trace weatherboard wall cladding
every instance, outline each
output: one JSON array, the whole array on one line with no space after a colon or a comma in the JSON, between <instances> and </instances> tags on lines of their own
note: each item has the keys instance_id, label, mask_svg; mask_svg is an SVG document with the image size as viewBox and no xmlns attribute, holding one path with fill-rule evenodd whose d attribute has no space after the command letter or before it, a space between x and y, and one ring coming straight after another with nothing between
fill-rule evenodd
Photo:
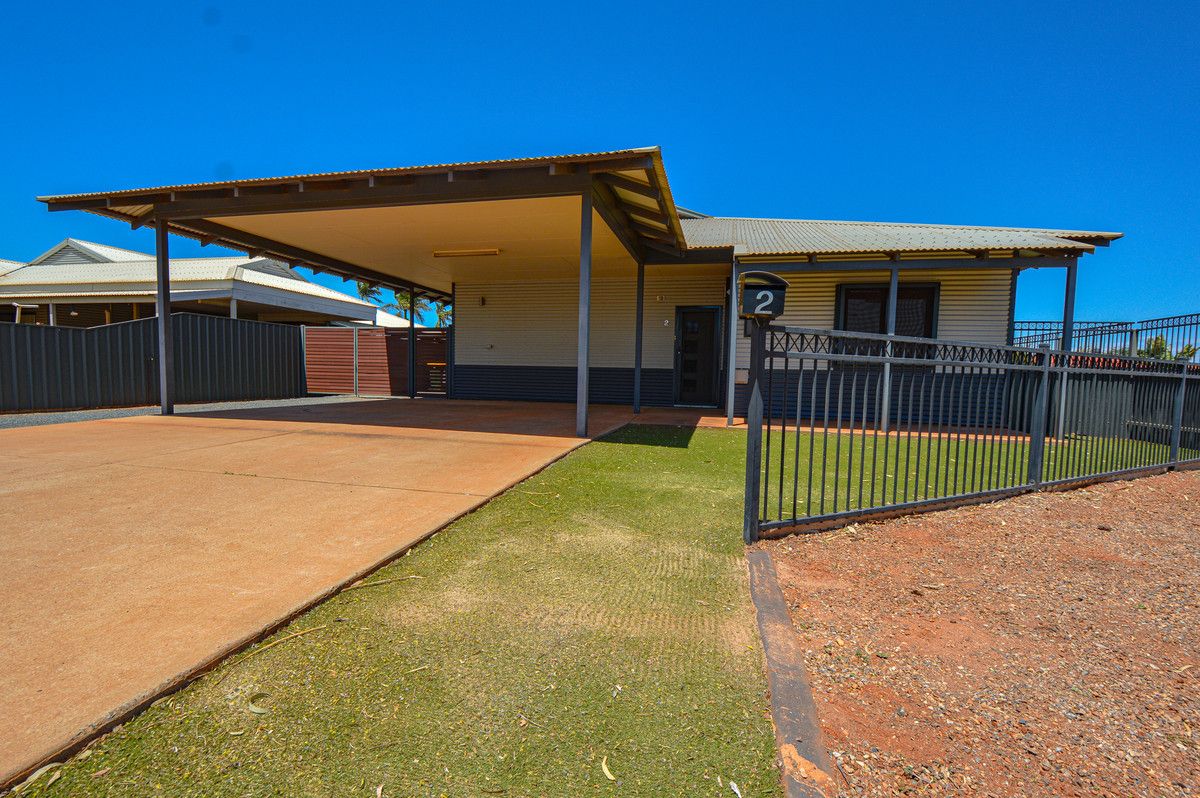
<instances>
[{"instance_id":1,"label":"weatherboard wall cladding","mask_svg":"<svg viewBox=\"0 0 1200 798\"><path fill-rule=\"evenodd\" d=\"M574 367L577 359L578 307L578 280L566 280L456 284L455 331L455 356L458 365L541 367ZM674 364L675 308L682 306L724 306L727 277L693 268L689 273L674 267L647 267L645 280L643 328L643 368L648 369L672 369ZM624 279L595 278L592 283L590 327L590 366L602 368L628 369L633 366L636 317L636 282L632 274Z\"/></svg>"},{"instance_id":2,"label":"weatherboard wall cladding","mask_svg":"<svg viewBox=\"0 0 1200 798\"><path fill-rule=\"evenodd\" d=\"M0 411L26 411L152 405L159 402L156 319L150 318L85 329L0 323ZM304 368L299 327L191 314L173 314L176 403L299 397L304 395Z\"/></svg>"},{"instance_id":3,"label":"weatherboard wall cladding","mask_svg":"<svg viewBox=\"0 0 1200 798\"><path fill-rule=\"evenodd\" d=\"M939 284L936 338L1002 345L1007 342L1011 270L1006 268L964 270L905 270L900 273L901 285L908 283ZM783 278L789 281L784 313L775 323L784 325L825 329L834 328L838 286L842 284L886 284L890 278L887 270L860 272L783 273ZM749 369L750 339L738 330L737 369Z\"/></svg>"}]
</instances>

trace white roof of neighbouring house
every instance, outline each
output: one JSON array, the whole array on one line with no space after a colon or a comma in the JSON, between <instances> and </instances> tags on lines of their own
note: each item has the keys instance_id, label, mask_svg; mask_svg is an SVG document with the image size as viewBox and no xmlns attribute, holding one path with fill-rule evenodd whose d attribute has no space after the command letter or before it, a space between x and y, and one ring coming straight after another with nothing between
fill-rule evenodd
<instances>
[{"instance_id":1,"label":"white roof of neighbouring house","mask_svg":"<svg viewBox=\"0 0 1200 798\"><path fill-rule=\"evenodd\" d=\"M0 259L0 276L16 269L24 266L25 264L21 262L4 259Z\"/></svg>"},{"instance_id":2,"label":"white roof of neighbouring house","mask_svg":"<svg viewBox=\"0 0 1200 798\"><path fill-rule=\"evenodd\" d=\"M156 261L152 255L74 239L67 239L28 264L17 264L9 271L0 264L0 298L32 301L40 298L66 300L76 297L121 297L142 298L155 295ZM226 296L274 306L364 320L374 320L376 307L355 297L309 281L286 265L270 259L234 256L230 257L175 258L170 261L172 297L183 300L189 293L203 293L207 296Z\"/></svg>"},{"instance_id":3,"label":"white roof of neighbouring house","mask_svg":"<svg viewBox=\"0 0 1200 798\"><path fill-rule=\"evenodd\" d=\"M369 320L353 320L341 322L333 322L333 326L352 327L368 327L372 326L393 329L398 328L407 329L410 325L410 321L376 306L375 318L373 322ZM417 329L425 329L427 325L416 324Z\"/></svg>"}]
</instances>

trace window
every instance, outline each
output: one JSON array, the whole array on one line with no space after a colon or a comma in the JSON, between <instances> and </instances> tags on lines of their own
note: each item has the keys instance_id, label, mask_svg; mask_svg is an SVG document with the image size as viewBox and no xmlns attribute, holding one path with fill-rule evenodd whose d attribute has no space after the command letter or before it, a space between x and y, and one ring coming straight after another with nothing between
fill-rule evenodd
<instances>
[{"instance_id":1,"label":"window","mask_svg":"<svg viewBox=\"0 0 1200 798\"><path fill-rule=\"evenodd\" d=\"M838 287L835 327L840 330L882 334L886 332L887 284L843 284ZM898 289L896 313L896 334L902 336L933 338L936 334L936 320L939 290L938 284L901 284Z\"/></svg>"}]
</instances>

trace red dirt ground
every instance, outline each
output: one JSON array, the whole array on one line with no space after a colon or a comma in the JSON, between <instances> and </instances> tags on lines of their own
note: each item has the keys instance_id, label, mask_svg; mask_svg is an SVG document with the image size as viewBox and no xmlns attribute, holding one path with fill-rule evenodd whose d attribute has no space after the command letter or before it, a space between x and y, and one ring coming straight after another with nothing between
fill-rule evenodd
<instances>
[{"instance_id":1,"label":"red dirt ground","mask_svg":"<svg viewBox=\"0 0 1200 798\"><path fill-rule=\"evenodd\" d=\"M1134 481L1110 483L1062 493L1034 494L986 505L928 514L768 543L803 646L827 744L833 750L845 795L1114 796L1200 796L1200 472L1181 472Z\"/></svg>"}]
</instances>

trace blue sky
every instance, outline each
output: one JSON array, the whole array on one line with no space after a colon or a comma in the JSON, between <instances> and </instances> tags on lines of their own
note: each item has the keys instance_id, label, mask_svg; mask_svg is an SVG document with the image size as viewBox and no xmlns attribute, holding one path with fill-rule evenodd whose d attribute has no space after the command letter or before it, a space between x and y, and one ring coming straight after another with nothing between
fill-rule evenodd
<instances>
[{"instance_id":1,"label":"blue sky","mask_svg":"<svg viewBox=\"0 0 1200 798\"><path fill-rule=\"evenodd\" d=\"M577 4L292 2L22 3L8 7L0 65L4 114L0 140L7 157L0 181L0 257L29 259L68 235L136 248L152 249L152 234L81 213L48 214L33 198L39 194L332 170L661 145L677 202L710 214L1058 227L1125 231L1128 237L1082 261L1078 305L1080 318L1137 318L1200 309L1197 287L1200 166L1200 5L1194 2L1102 3L737 3ZM1061 312L1061 271L1022 275L1018 317L1054 317ZM179 239L175 254L201 254L198 245Z\"/></svg>"}]
</instances>

